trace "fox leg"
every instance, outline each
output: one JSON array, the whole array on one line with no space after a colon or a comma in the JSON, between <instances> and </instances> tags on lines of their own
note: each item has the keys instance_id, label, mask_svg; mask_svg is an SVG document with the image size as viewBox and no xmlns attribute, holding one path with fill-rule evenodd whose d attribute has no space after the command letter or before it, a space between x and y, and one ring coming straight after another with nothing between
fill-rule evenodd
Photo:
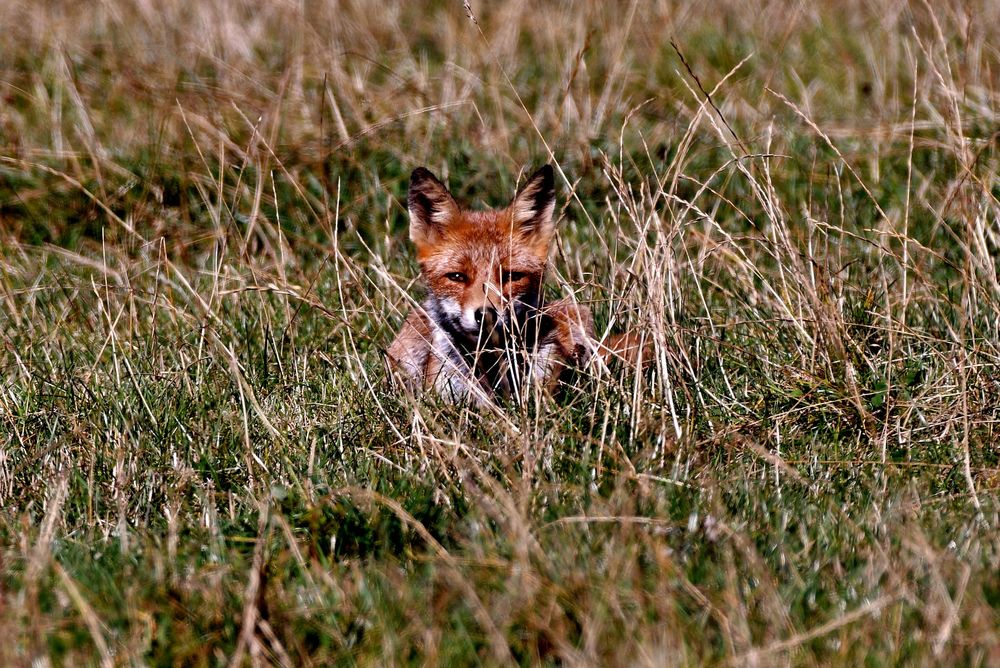
<instances>
[{"instance_id":1,"label":"fox leg","mask_svg":"<svg viewBox=\"0 0 1000 668\"><path fill-rule=\"evenodd\" d=\"M594 334L594 323L590 309L565 299L546 304L543 309L545 315L551 319L552 328L539 345L535 360L535 377L546 390L551 393L555 392L560 380L568 369L582 367L597 351L598 346Z\"/></svg>"},{"instance_id":2,"label":"fox leg","mask_svg":"<svg viewBox=\"0 0 1000 668\"><path fill-rule=\"evenodd\" d=\"M564 299L545 305L544 312L553 320L554 328L545 341L554 343L562 359L571 365L576 366L584 364L597 349L595 334L594 320L589 308L576 304Z\"/></svg>"},{"instance_id":3,"label":"fox leg","mask_svg":"<svg viewBox=\"0 0 1000 668\"><path fill-rule=\"evenodd\" d=\"M548 305L545 310L555 321L555 339L564 362L572 366L581 366L595 354L607 365L615 358L630 366L640 364L644 369L654 361L654 351L651 340L634 331L608 336L601 344L597 341L593 318L589 308L572 303L567 300L560 300Z\"/></svg>"}]
</instances>

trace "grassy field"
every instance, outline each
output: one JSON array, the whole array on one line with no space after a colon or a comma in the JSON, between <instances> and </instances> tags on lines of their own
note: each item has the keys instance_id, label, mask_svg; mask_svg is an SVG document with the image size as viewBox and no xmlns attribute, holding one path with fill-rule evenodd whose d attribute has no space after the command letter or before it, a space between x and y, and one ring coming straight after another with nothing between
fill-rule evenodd
<instances>
[{"instance_id":1,"label":"grassy field","mask_svg":"<svg viewBox=\"0 0 1000 668\"><path fill-rule=\"evenodd\" d=\"M296 2L107 0L81 3L7 0L0 5L0 642L2 665L401 665L999 665L1000 646L1000 5L989 0L826 2L502 2L327 0ZM531 168L557 164L559 233L547 293L590 305L601 333L640 329L655 343L652 369L590 369L563 392L490 411L451 406L395 389L383 353L420 288L406 230L405 195L409 171L425 164L471 206L503 206Z\"/></svg>"}]
</instances>

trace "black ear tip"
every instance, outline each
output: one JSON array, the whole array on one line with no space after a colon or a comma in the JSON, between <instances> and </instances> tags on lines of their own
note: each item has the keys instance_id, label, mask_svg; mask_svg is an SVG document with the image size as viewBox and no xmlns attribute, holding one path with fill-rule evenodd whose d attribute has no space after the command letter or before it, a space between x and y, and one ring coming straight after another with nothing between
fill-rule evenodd
<instances>
[{"instance_id":1,"label":"black ear tip","mask_svg":"<svg viewBox=\"0 0 1000 668\"><path fill-rule=\"evenodd\" d=\"M546 164L537 170L531 180L539 179L543 190L554 190L554 170L550 164Z\"/></svg>"},{"instance_id":2,"label":"black ear tip","mask_svg":"<svg viewBox=\"0 0 1000 668\"><path fill-rule=\"evenodd\" d=\"M428 180L437 181L436 177L427 169L423 167L416 167L411 173L409 181L410 181L410 187Z\"/></svg>"}]
</instances>

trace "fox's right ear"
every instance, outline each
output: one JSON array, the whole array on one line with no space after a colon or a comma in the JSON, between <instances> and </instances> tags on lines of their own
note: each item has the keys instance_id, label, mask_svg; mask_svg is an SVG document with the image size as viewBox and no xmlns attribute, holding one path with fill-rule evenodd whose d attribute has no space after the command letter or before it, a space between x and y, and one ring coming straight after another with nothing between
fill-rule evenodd
<instances>
[{"instance_id":1,"label":"fox's right ear","mask_svg":"<svg viewBox=\"0 0 1000 668\"><path fill-rule=\"evenodd\" d=\"M554 232L553 216L555 204L554 172L551 165L545 165L532 175L515 196L510 206L512 221L514 227L539 255L543 257L547 255L550 241Z\"/></svg>"},{"instance_id":2,"label":"fox's right ear","mask_svg":"<svg viewBox=\"0 0 1000 668\"><path fill-rule=\"evenodd\" d=\"M457 218L459 211L458 205L445 186L428 170L419 166L411 173L407 201L410 220L410 239L419 249L440 240L440 236L446 226Z\"/></svg>"}]
</instances>

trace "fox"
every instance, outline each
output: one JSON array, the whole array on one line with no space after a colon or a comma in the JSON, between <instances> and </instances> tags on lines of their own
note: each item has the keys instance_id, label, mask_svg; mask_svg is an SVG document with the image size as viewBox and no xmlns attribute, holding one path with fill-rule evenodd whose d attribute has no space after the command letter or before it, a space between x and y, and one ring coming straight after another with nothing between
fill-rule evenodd
<instances>
[{"instance_id":1,"label":"fox","mask_svg":"<svg viewBox=\"0 0 1000 668\"><path fill-rule=\"evenodd\" d=\"M407 198L409 232L427 294L422 304L412 309L387 351L389 366L408 388L432 390L448 401L484 404L508 397L520 402L533 383L552 393L567 374L588 364L595 355L606 361L617 356L633 362L639 349L635 334L618 335L601 344L596 338L593 315L588 308L569 299L543 302L543 283L555 230L555 180L552 165L545 165L532 174L503 209L473 210L461 207L444 184L424 166L414 169L410 177Z\"/></svg>"}]
</instances>

